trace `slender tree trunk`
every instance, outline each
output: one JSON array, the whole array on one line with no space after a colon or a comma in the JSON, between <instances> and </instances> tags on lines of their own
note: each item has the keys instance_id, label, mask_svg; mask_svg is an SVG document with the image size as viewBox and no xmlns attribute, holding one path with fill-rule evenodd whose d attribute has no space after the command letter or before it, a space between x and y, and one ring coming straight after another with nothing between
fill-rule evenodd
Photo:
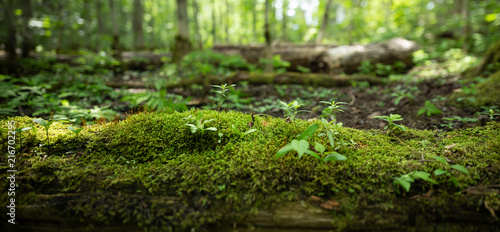
<instances>
[{"instance_id":1,"label":"slender tree trunk","mask_svg":"<svg viewBox=\"0 0 500 232\"><path fill-rule=\"evenodd\" d=\"M111 48L113 51L113 55L116 59L120 60L121 56L120 52L119 39L119 26L117 22L117 17L116 13L115 0L109 0L110 12L111 21L112 25L112 43Z\"/></svg>"},{"instance_id":2,"label":"slender tree trunk","mask_svg":"<svg viewBox=\"0 0 500 232\"><path fill-rule=\"evenodd\" d=\"M187 54L191 51L191 43L189 39L189 26L187 10L187 0L177 0L177 6L178 28L178 32L175 39L175 45L173 55L173 61L177 63Z\"/></svg>"},{"instance_id":3,"label":"slender tree trunk","mask_svg":"<svg viewBox=\"0 0 500 232\"><path fill-rule=\"evenodd\" d=\"M94 51L98 52L101 48L101 44L100 42L102 38L102 37L106 32L104 23L102 9L103 7L102 0L97 0L95 1L95 5L97 24L97 35L95 38L95 40Z\"/></svg>"},{"instance_id":4,"label":"slender tree trunk","mask_svg":"<svg viewBox=\"0 0 500 232\"><path fill-rule=\"evenodd\" d=\"M33 48L33 35L32 31L29 26L29 22L33 15L31 0L22 0L21 2L23 12L22 13L22 36L23 41L22 42L22 57L27 58L25 57L29 57L29 53Z\"/></svg>"},{"instance_id":5,"label":"slender tree trunk","mask_svg":"<svg viewBox=\"0 0 500 232\"><path fill-rule=\"evenodd\" d=\"M265 3L265 24L264 28L265 46L265 58L267 61L264 69L265 73L269 73L273 72L272 54L271 37L269 29L269 16L270 0L266 0Z\"/></svg>"},{"instance_id":6,"label":"slender tree trunk","mask_svg":"<svg viewBox=\"0 0 500 232\"><path fill-rule=\"evenodd\" d=\"M17 67L17 58L16 47L17 49L16 33L17 33L15 24L13 0L2 0L3 10L4 10L3 15L7 33L5 39L5 47L7 54L7 73L13 73L19 75Z\"/></svg>"},{"instance_id":7,"label":"slender tree trunk","mask_svg":"<svg viewBox=\"0 0 500 232\"><path fill-rule=\"evenodd\" d=\"M283 19L282 24L282 40L283 42L287 42L288 41L287 32L287 14L286 14L288 2L287 0L283 0L283 4L282 8L283 10L282 15Z\"/></svg>"},{"instance_id":8,"label":"slender tree trunk","mask_svg":"<svg viewBox=\"0 0 500 232\"><path fill-rule=\"evenodd\" d=\"M136 50L140 50L144 49L143 27L143 17L144 13L143 4L140 2L143 0L134 0L133 21L133 25L134 45L134 49Z\"/></svg>"},{"instance_id":9,"label":"slender tree trunk","mask_svg":"<svg viewBox=\"0 0 500 232\"><path fill-rule=\"evenodd\" d=\"M149 26L151 29L151 31L149 33L149 46L148 48L152 51L156 48L155 35L155 21L153 17L151 17L149 22ZM156 6L155 3L157 3L153 0L149 0L151 1L151 9L149 9L149 12L152 16L153 14L153 10Z\"/></svg>"},{"instance_id":10,"label":"slender tree trunk","mask_svg":"<svg viewBox=\"0 0 500 232\"><path fill-rule=\"evenodd\" d=\"M471 25L470 14L469 4L469 0L463 0L462 5L462 17L464 21L463 36L463 49L465 53L469 52L471 48L470 40L472 31Z\"/></svg>"},{"instance_id":11,"label":"slender tree trunk","mask_svg":"<svg viewBox=\"0 0 500 232\"><path fill-rule=\"evenodd\" d=\"M226 36L225 38L226 44L229 44L230 37L229 33L230 15L230 6L228 0L226 0L225 3L226 9L226 13L225 17L226 21L224 25L225 25L225 32Z\"/></svg>"},{"instance_id":12,"label":"slender tree trunk","mask_svg":"<svg viewBox=\"0 0 500 232\"><path fill-rule=\"evenodd\" d=\"M253 31L253 37L255 42L259 41L258 40L258 35L256 26L257 24L257 17L256 6L257 2L256 1L252 10L253 28L252 27Z\"/></svg>"},{"instance_id":13,"label":"slender tree trunk","mask_svg":"<svg viewBox=\"0 0 500 232\"><path fill-rule=\"evenodd\" d=\"M329 12L331 8L332 2L332 0L328 0L325 10L323 18L323 23L322 21L321 29L318 34L316 40L316 44L321 44L323 38L326 30L326 28L328 24L329 16Z\"/></svg>"},{"instance_id":14,"label":"slender tree trunk","mask_svg":"<svg viewBox=\"0 0 500 232\"><path fill-rule=\"evenodd\" d=\"M213 45L215 45L217 41L216 26L217 23L215 22L217 21L216 16L216 5L215 0L212 0L212 31Z\"/></svg>"},{"instance_id":15,"label":"slender tree trunk","mask_svg":"<svg viewBox=\"0 0 500 232\"><path fill-rule=\"evenodd\" d=\"M198 49L203 49L203 43L200 32L200 27L198 19L199 9L198 0L193 0L193 7L194 9L193 18L195 26L195 35L198 46Z\"/></svg>"}]
</instances>

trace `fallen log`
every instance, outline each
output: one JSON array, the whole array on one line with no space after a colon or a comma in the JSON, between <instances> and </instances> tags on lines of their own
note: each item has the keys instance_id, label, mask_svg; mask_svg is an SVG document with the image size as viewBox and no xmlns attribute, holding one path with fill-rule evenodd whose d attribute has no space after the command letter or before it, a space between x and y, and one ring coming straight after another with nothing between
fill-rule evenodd
<instances>
[{"instance_id":1,"label":"fallen log","mask_svg":"<svg viewBox=\"0 0 500 232\"><path fill-rule=\"evenodd\" d=\"M288 44L276 46L273 50L274 55L280 55L281 59L291 63L288 71L296 71L299 65L305 67L310 68L312 72L329 73L338 74L343 73L350 74L358 72L358 68L362 62L368 60L374 63L379 63L392 65L399 61L405 65L404 69L410 69L413 65L413 60L412 53L418 49L416 42L411 41L401 38L395 38L384 42L365 45L345 45L341 46L329 45L294 45ZM250 46L221 45L217 45L212 48L216 52L222 53L226 55L239 55L251 63L257 63L262 56L264 46L258 46L254 45Z\"/></svg>"},{"instance_id":2,"label":"fallen log","mask_svg":"<svg viewBox=\"0 0 500 232\"><path fill-rule=\"evenodd\" d=\"M167 84L165 88L169 89L183 87L187 87L193 85L200 85L205 86L214 85L218 85L226 83L230 84L245 81L252 85L275 84L295 84L312 86L331 87L345 86L349 85L354 81L366 81L372 84L378 84L382 83L382 79L369 75L355 75L351 76L345 75L336 75L320 73L294 73L290 72L284 73L270 73L266 74L262 73L255 73L239 72L231 76L223 78L213 76L207 77L202 77L182 80L176 83ZM147 85L141 81L109 81L105 84L110 87L117 88L125 87L130 88L153 88L153 85Z\"/></svg>"}]
</instances>

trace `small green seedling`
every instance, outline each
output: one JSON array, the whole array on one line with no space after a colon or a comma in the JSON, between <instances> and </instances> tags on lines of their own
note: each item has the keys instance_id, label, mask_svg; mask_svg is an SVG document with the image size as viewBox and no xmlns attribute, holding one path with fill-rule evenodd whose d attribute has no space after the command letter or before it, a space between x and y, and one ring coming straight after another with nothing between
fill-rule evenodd
<instances>
[{"instance_id":1,"label":"small green seedling","mask_svg":"<svg viewBox=\"0 0 500 232\"><path fill-rule=\"evenodd\" d=\"M427 100L425 103L424 107L419 110L417 114L419 116L425 113L426 113L427 116L430 116L434 114L440 114L443 112L437 108L431 101Z\"/></svg>"},{"instance_id":2,"label":"small green seedling","mask_svg":"<svg viewBox=\"0 0 500 232\"><path fill-rule=\"evenodd\" d=\"M384 120L388 122L388 125L385 126L384 129L389 129L389 131L391 131L395 128L397 128L403 131L407 131L407 129L406 127L402 125L398 125L393 122L397 121L401 121L404 119L398 114L390 114L390 116L375 116L371 118L376 118Z\"/></svg>"},{"instance_id":3,"label":"small green seedling","mask_svg":"<svg viewBox=\"0 0 500 232\"><path fill-rule=\"evenodd\" d=\"M490 121L493 121L495 117L496 116L500 116L500 114L496 113L493 108L492 109L491 107L487 113L488 117L489 115Z\"/></svg>"},{"instance_id":4,"label":"small green seedling","mask_svg":"<svg viewBox=\"0 0 500 232\"><path fill-rule=\"evenodd\" d=\"M394 178L393 185L395 187L399 185L404 188L406 192L409 192L411 185L412 181L413 183L415 179L420 179L424 180L433 184L437 184L437 182L431 178L430 177L431 174L427 172L421 171L415 171L410 173L402 175L402 176ZM399 189L395 188L396 191L399 195Z\"/></svg>"},{"instance_id":5,"label":"small green seedling","mask_svg":"<svg viewBox=\"0 0 500 232\"><path fill-rule=\"evenodd\" d=\"M447 121L445 122L447 123L439 125L442 127L446 127L451 130L452 128L453 130L453 125L456 124L452 121L456 120L455 118L451 118L444 117L442 118Z\"/></svg>"},{"instance_id":6,"label":"small green seedling","mask_svg":"<svg viewBox=\"0 0 500 232\"><path fill-rule=\"evenodd\" d=\"M76 139L78 142L78 137L80 132L85 128L81 127L83 128L79 128L77 129L71 126L66 128L68 129L76 135Z\"/></svg>"},{"instance_id":7,"label":"small green seedling","mask_svg":"<svg viewBox=\"0 0 500 232\"><path fill-rule=\"evenodd\" d=\"M402 99L407 98L410 100L415 100L415 95L413 94L418 92L418 88L414 86L410 87L407 89L402 89L401 85L398 85L395 89L393 93L390 94L391 97L395 97L394 102L395 105L398 105Z\"/></svg>"},{"instance_id":8,"label":"small green seedling","mask_svg":"<svg viewBox=\"0 0 500 232\"><path fill-rule=\"evenodd\" d=\"M479 120L475 118L462 117L456 116L452 116L454 117L450 117L456 120L458 120L462 122L463 125L464 123L464 125L468 123L469 122L475 122Z\"/></svg>"},{"instance_id":9,"label":"small green seedling","mask_svg":"<svg viewBox=\"0 0 500 232\"><path fill-rule=\"evenodd\" d=\"M336 117L335 113L338 112L343 112L343 110L341 108L343 104L348 104L345 102L336 102L334 101L330 102L324 101L320 101L321 103L328 104L328 106L326 110L329 111L329 115L325 118L328 119L332 114L335 118Z\"/></svg>"},{"instance_id":10,"label":"small green seedling","mask_svg":"<svg viewBox=\"0 0 500 232\"><path fill-rule=\"evenodd\" d=\"M218 133L219 138L218 141L219 145L221 143L223 135L223 133Z\"/></svg>"},{"instance_id":11,"label":"small green seedling","mask_svg":"<svg viewBox=\"0 0 500 232\"><path fill-rule=\"evenodd\" d=\"M318 124L314 124L310 126L295 139L290 143L286 145L276 153L275 157L280 157L285 155L294 150L297 152L299 159L301 159L304 154L310 155L318 159L321 159L325 162L330 161L339 161L346 160L346 157L336 152L330 152L324 154L330 154L322 159L318 153L315 152L309 149L309 144L307 140L312 137L312 136L319 126ZM319 152L322 156L325 151L325 147L319 143L315 143L315 150Z\"/></svg>"},{"instance_id":12,"label":"small green seedling","mask_svg":"<svg viewBox=\"0 0 500 232\"><path fill-rule=\"evenodd\" d=\"M219 93L219 105L218 110L220 114L221 111L221 107L223 99L224 98L226 97L225 93L229 90L230 87L233 87L237 85L235 84L230 85L228 86L227 84L224 84L220 85L210 85L221 90L215 91L218 95Z\"/></svg>"},{"instance_id":13,"label":"small green seedling","mask_svg":"<svg viewBox=\"0 0 500 232\"><path fill-rule=\"evenodd\" d=\"M185 125L190 127L193 134L197 131L199 130L202 135L206 130L212 131L216 131L218 130L214 127L211 127L205 128L205 124L209 122L213 121L216 119L212 119L204 121L203 120L203 113L201 112L199 112L195 120L196 124L197 125L191 124L185 124Z\"/></svg>"},{"instance_id":14,"label":"small green seedling","mask_svg":"<svg viewBox=\"0 0 500 232\"><path fill-rule=\"evenodd\" d=\"M454 169L459 171L465 174L470 175L469 171L463 166L462 165L454 164L456 165L451 165L447 162L445 158L437 156L433 156L433 158L442 163L446 166L445 169L446 170L441 169L437 169L434 171L434 175L438 176L441 175L447 175L450 179L450 181L455 185L453 186L458 187L458 184L456 179L449 171L450 169Z\"/></svg>"},{"instance_id":15,"label":"small green seedling","mask_svg":"<svg viewBox=\"0 0 500 232\"><path fill-rule=\"evenodd\" d=\"M232 124L232 128L235 133L241 138L242 138L246 135L247 135L256 131L256 129L250 129L245 132L241 132L234 124Z\"/></svg>"},{"instance_id":16,"label":"small green seedling","mask_svg":"<svg viewBox=\"0 0 500 232\"><path fill-rule=\"evenodd\" d=\"M47 145L50 153L51 148L50 150L49 130L50 126L56 121L60 121L67 120L67 118L57 118L53 120L46 121L43 119L33 119L33 121L41 125L45 128L46 132L47 140Z\"/></svg>"},{"instance_id":17,"label":"small green seedling","mask_svg":"<svg viewBox=\"0 0 500 232\"><path fill-rule=\"evenodd\" d=\"M282 101L279 101L281 105L281 107L285 112L285 116L289 121L293 121L298 113L301 112L297 109L300 108L302 106L297 101L293 101L290 103L288 103L288 104Z\"/></svg>"},{"instance_id":18,"label":"small green seedling","mask_svg":"<svg viewBox=\"0 0 500 232\"><path fill-rule=\"evenodd\" d=\"M335 150L339 148L340 147L335 147L334 136L340 133L338 131L343 125L343 123L342 122L336 123L335 124L336 120L335 118L333 121L328 122L325 118L321 118L321 122L325 129L326 131L326 136L327 135L331 146L334 147ZM317 136L324 136L325 134L325 133L322 133Z\"/></svg>"},{"instance_id":19,"label":"small green seedling","mask_svg":"<svg viewBox=\"0 0 500 232\"><path fill-rule=\"evenodd\" d=\"M15 133L19 133L20 141L20 150L22 153L22 132L32 129L32 127L26 127L24 128L19 128L15 129Z\"/></svg>"}]
</instances>

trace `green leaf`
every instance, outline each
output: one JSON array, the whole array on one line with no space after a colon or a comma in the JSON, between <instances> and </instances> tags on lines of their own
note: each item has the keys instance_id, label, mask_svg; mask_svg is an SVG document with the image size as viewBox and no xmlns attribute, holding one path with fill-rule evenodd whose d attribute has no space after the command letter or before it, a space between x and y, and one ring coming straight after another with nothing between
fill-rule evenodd
<instances>
[{"instance_id":1,"label":"green leaf","mask_svg":"<svg viewBox=\"0 0 500 232\"><path fill-rule=\"evenodd\" d=\"M246 134L244 135L249 134L256 131L256 129L251 129L247 130L244 134Z\"/></svg>"},{"instance_id":2,"label":"green leaf","mask_svg":"<svg viewBox=\"0 0 500 232\"><path fill-rule=\"evenodd\" d=\"M310 150L306 150L305 153L310 155L318 159L321 159L319 155L315 152Z\"/></svg>"},{"instance_id":3,"label":"green leaf","mask_svg":"<svg viewBox=\"0 0 500 232\"><path fill-rule=\"evenodd\" d=\"M303 132L298 136L298 140L306 140L310 138L312 136L319 126L318 124L314 124L310 126Z\"/></svg>"},{"instance_id":4,"label":"green leaf","mask_svg":"<svg viewBox=\"0 0 500 232\"><path fill-rule=\"evenodd\" d=\"M305 140L293 140L291 144L292 148L297 151L297 152L299 156L299 160L302 157L306 150L308 150L309 146L309 143Z\"/></svg>"},{"instance_id":5,"label":"green leaf","mask_svg":"<svg viewBox=\"0 0 500 232\"><path fill-rule=\"evenodd\" d=\"M434 175L438 176L441 175L445 174L448 172L446 171L441 169L437 169L434 171Z\"/></svg>"},{"instance_id":6,"label":"green leaf","mask_svg":"<svg viewBox=\"0 0 500 232\"><path fill-rule=\"evenodd\" d=\"M451 168L453 168L464 173L468 175L470 175L469 171L463 166L462 165L454 164L456 165L451 165Z\"/></svg>"},{"instance_id":7,"label":"green leaf","mask_svg":"<svg viewBox=\"0 0 500 232\"><path fill-rule=\"evenodd\" d=\"M287 144L276 153L275 157L280 157L285 155L294 149L292 148L291 144Z\"/></svg>"},{"instance_id":8,"label":"green leaf","mask_svg":"<svg viewBox=\"0 0 500 232\"><path fill-rule=\"evenodd\" d=\"M398 184L402 186L405 190L407 192L409 192L411 185L412 184L408 181L404 180L401 178L396 178L396 180L394 180L393 184Z\"/></svg>"},{"instance_id":9,"label":"green leaf","mask_svg":"<svg viewBox=\"0 0 500 232\"><path fill-rule=\"evenodd\" d=\"M315 148L319 153L323 153L325 151L325 147L321 144L317 142L315 144Z\"/></svg>"},{"instance_id":10,"label":"green leaf","mask_svg":"<svg viewBox=\"0 0 500 232\"><path fill-rule=\"evenodd\" d=\"M335 143L334 142L332 133L329 131L327 131L327 135L330 143L332 147L335 147Z\"/></svg>"},{"instance_id":11,"label":"green leaf","mask_svg":"<svg viewBox=\"0 0 500 232\"><path fill-rule=\"evenodd\" d=\"M418 117L419 116L425 113L426 112L426 108L421 108L417 113Z\"/></svg>"},{"instance_id":12,"label":"green leaf","mask_svg":"<svg viewBox=\"0 0 500 232\"><path fill-rule=\"evenodd\" d=\"M33 119L33 121L45 127L47 127L47 121L46 121L42 119Z\"/></svg>"},{"instance_id":13,"label":"green leaf","mask_svg":"<svg viewBox=\"0 0 500 232\"><path fill-rule=\"evenodd\" d=\"M214 127L208 127L210 128L206 128L206 130L215 131L216 131L218 130Z\"/></svg>"},{"instance_id":14,"label":"green leaf","mask_svg":"<svg viewBox=\"0 0 500 232\"><path fill-rule=\"evenodd\" d=\"M396 127L404 131L407 131L407 128L406 127L402 125L398 125L394 124Z\"/></svg>"},{"instance_id":15,"label":"green leaf","mask_svg":"<svg viewBox=\"0 0 500 232\"><path fill-rule=\"evenodd\" d=\"M428 176L432 175L431 174L427 172L421 171L417 171L413 172L413 174L414 179L415 178L419 178L431 183L436 184L437 184L437 182Z\"/></svg>"},{"instance_id":16,"label":"green leaf","mask_svg":"<svg viewBox=\"0 0 500 232\"><path fill-rule=\"evenodd\" d=\"M433 156L433 158L442 163L448 165L448 163L445 158L436 156Z\"/></svg>"},{"instance_id":17,"label":"green leaf","mask_svg":"<svg viewBox=\"0 0 500 232\"><path fill-rule=\"evenodd\" d=\"M347 157L336 152L334 152L324 158L324 160L325 162L330 161L340 161L347 160Z\"/></svg>"},{"instance_id":18,"label":"green leaf","mask_svg":"<svg viewBox=\"0 0 500 232\"><path fill-rule=\"evenodd\" d=\"M456 178L452 176L450 176L450 178L455 187L458 187L458 184Z\"/></svg>"}]
</instances>

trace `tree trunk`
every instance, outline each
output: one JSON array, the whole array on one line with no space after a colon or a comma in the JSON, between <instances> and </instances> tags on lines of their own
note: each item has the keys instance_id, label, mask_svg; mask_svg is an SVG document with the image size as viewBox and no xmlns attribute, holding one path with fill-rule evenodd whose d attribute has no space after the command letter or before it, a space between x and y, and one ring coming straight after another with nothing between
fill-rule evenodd
<instances>
[{"instance_id":1,"label":"tree trunk","mask_svg":"<svg viewBox=\"0 0 500 232\"><path fill-rule=\"evenodd\" d=\"M280 55L282 59L291 63L287 71L298 71L297 66L301 66L309 68L313 72L323 72L336 74L343 73L350 74L358 72L358 68L361 63L366 60L370 60L372 64L378 63L389 64L393 64L397 61L404 63L407 69L413 67L413 52L417 50L418 46L415 42L406 40L401 38L396 38L384 42L365 45L346 45L342 46L309 44L303 45L286 45L273 47L272 51L274 55ZM224 46L218 45L213 48L213 51L229 55L240 55L246 60L251 63L258 63L258 62L265 50L265 46L240 46L228 45Z\"/></svg>"},{"instance_id":2,"label":"tree trunk","mask_svg":"<svg viewBox=\"0 0 500 232\"><path fill-rule=\"evenodd\" d=\"M17 61L17 55L16 51L17 45L16 36L17 30L16 32L15 20L13 10L14 12L14 6L13 0L2 0L3 10L4 10L3 15L7 33L5 39L5 49L7 53L7 73L14 73L18 76Z\"/></svg>"},{"instance_id":3,"label":"tree trunk","mask_svg":"<svg viewBox=\"0 0 500 232\"><path fill-rule=\"evenodd\" d=\"M22 57L25 58L29 57L29 53L33 48L33 35L32 31L29 26L29 22L33 15L31 0L22 0L22 11L23 9L22 16L22 24L23 22L22 29L22 40L23 38L22 45Z\"/></svg>"},{"instance_id":4,"label":"tree trunk","mask_svg":"<svg viewBox=\"0 0 500 232\"><path fill-rule=\"evenodd\" d=\"M134 0L133 21L133 25L134 45L134 49L137 50L143 50L144 48L143 26L143 16L144 12L143 5L141 2L143 0Z\"/></svg>"},{"instance_id":5,"label":"tree trunk","mask_svg":"<svg viewBox=\"0 0 500 232\"><path fill-rule=\"evenodd\" d=\"M224 26L226 37L225 35L225 40L226 44L229 44L230 37L229 32L230 16L229 1L227 0L225 1L226 13L225 18L226 22L224 23L225 27Z\"/></svg>"},{"instance_id":6,"label":"tree trunk","mask_svg":"<svg viewBox=\"0 0 500 232\"><path fill-rule=\"evenodd\" d=\"M96 39L94 47L94 51L97 52L101 49L101 41L102 37L106 32L104 31L106 31L104 23L102 10L103 8L102 0L96 0L95 5L96 14L97 24L97 36L95 37Z\"/></svg>"},{"instance_id":7,"label":"tree trunk","mask_svg":"<svg viewBox=\"0 0 500 232\"><path fill-rule=\"evenodd\" d=\"M199 7L198 0L193 0L193 6L194 10L193 13L193 18L195 26L195 34L197 45L198 45L198 49L202 50L203 48L203 43L200 32L200 27L198 18L199 12Z\"/></svg>"},{"instance_id":8,"label":"tree trunk","mask_svg":"<svg viewBox=\"0 0 500 232\"><path fill-rule=\"evenodd\" d=\"M264 72L267 73L273 72L273 64L272 60L273 56L271 42L271 37L269 29L269 16L270 0L266 0L265 3L265 25L264 30L265 44L265 48L264 53L266 61L264 69Z\"/></svg>"},{"instance_id":9,"label":"tree trunk","mask_svg":"<svg viewBox=\"0 0 500 232\"><path fill-rule=\"evenodd\" d=\"M117 10L115 6L115 0L109 0L110 12L111 21L112 25L112 43L111 48L113 51L113 56L116 59L120 60L121 55L119 43L119 26L117 22L116 10Z\"/></svg>"},{"instance_id":10,"label":"tree trunk","mask_svg":"<svg viewBox=\"0 0 500 232\"><path fill-rule=\"evenodd\" d=\"M213 44L214 46L217 42L216 29L216 13L215 8L216 10L216 5L215 0L212 0L212 12L211 10L212 18L212 32Z\"/></svg>"},{"instance_id":11,"label":"tree trunk","mask_svg":"<svg viewBox=\"0 0 500 232\"><path fill-rule=\"evenodd\" d=\"M287 42L288 41L287 32L287 16L286 14L288 2L287 0L283 0L283 4L282 8L283 10L282 15L283 19L282 24L282 40L283 42Z\"/></svg>"},{"instance_id":12,"label":"tree trunk","mask_svg":"<svg viewBox=\"0 0 500 232\"><path fill-rule=\"evenodd\" d=\"M316 39L316 44L321 44L321 42L325 33L327 25L328 25L329 12L331 7L332 1L333 0L328 0L325 10L323 18L322 27L321 25L321 30L320 30Z\"/></svg>"},{"instance_id":13,"label":"tree trunk","mask_svg":"<svg viewBox=\"0 0 500 232\"><path fill-rule=\"evenodd\" d=\"M471 32L472 31L471 26L470 12L469 5L469 0L463 0L462 5L462 17L464 22L463 35L463 49L466 54L470 51L471 46L470 42Z\"/></svg>"},{"instance_id":14,"label":"tree trunk","mask_svg":"<svg viewBox=\"0 0 500 232\"><path fill-rule=\"evenodd\" d=\"M191 51L191 43L189 39L189 27L187 11L187 0L177 0L177 6L178 28L178 33L175 38L175 45L173 53L173 61L177 63L187 54Z\"/></svg>"}]
</instances>

